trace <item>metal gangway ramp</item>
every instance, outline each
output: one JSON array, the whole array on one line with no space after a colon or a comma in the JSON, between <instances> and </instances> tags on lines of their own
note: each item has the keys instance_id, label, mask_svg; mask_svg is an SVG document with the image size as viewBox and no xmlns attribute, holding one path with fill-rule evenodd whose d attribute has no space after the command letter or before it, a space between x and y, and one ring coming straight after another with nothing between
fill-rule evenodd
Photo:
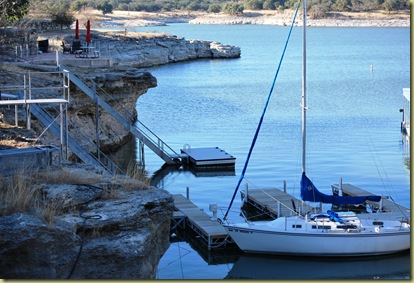
<instances>
[{"instance_id":1,"label":"metal gangway ramp","mask_svg":"<svg viewBox=\"0 0 414 283\"><path fill-rule=\"evenodd\" d=\"M92 81L94 90L92 89L80 78L74 74L69 75L69 68L61 64L59 68L68 78L73 83L108 113L113 117L126 129L161 158L168 164L177 164L182 155L177 153L156 135L151 130L138 120L135 126L134 125L104 100L101 96L102 94L108 97L112 100L117 101ZM127 116L133 116L124 108L123 110ZM101 95L97 95L97 89L99 89Z\"/></svg>"}]
</instances>

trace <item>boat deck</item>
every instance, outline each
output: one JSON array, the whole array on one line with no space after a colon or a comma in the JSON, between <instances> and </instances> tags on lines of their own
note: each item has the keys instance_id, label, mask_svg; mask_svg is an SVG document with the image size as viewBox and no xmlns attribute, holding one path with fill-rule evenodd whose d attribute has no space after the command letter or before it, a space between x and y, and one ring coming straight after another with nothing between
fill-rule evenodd
<instances>
[{"instance_id":1,"label":"boat deck","mask_svg":"<svg viewBox=\"0 0 414 283\"><path fill-rule=\"evenodd\" d=\"M173 194L174 199L175 207L178 210L174 212L173 217L173 229L179 226L182 228L186 228L187 226L193 230L207 244L209 250L215 248L222 246L230 242L230 238L225 228L216 220L212 220L210 216L199 208L190 200L180 194Z\"/></svg>"}]
</instances>

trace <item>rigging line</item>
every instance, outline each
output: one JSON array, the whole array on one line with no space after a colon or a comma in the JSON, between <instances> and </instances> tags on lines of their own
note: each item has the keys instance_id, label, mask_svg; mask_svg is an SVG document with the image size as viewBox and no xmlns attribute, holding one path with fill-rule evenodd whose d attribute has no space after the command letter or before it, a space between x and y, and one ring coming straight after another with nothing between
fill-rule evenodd
<instances>
[{"instance_id":1,"label":"rigging line","mask_svg":"<svg viewBox=\"0 0 414 283\"><path fill-rule=\"evenodd\" d=\"M235 190L228 208L224 217L224 220L226 220L229 211L232 205L239 187L244 177L250 158L253 149L264 118L264 116L266 112L276 81L281 65L290 37L295 21L298 11L300 6L301 0L299 0L296 9L290 28L287 39L285 43L283 51L280 59L279 62L276 73L273 80L271 88L269 92L267 100L264 107L262 115L259 121L258 127L257 128L246 160L239 180Z\"/></svg>"},{"instance_id":2,"label":"rigging line","mask_svg":"<svg viewBox=\"0 0 414 283\"><path fill-rule=\"evenodd\" d=\"M383 187L385 191L388 195L391 195L391 191L394 190L393 184L391 182L388 176L387 172L376 147L371 135L367 134L369 129L367 125L367 119L362 116L361 112L359 112L362 118L364 129L365 127L366 131L364 131L362 135L368 145L368 150L375 166L375 168L381 181Z\"/></svg>"}]
</instances>

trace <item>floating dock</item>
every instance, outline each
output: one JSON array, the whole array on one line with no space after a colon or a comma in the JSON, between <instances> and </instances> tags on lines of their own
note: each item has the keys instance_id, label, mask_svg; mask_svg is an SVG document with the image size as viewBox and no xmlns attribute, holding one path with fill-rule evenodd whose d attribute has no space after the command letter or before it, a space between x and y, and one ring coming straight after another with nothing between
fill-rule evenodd
<instances>
[{"instance_id":1,"label":"floating dock","mask_svg":"<svg viewBox=\"0 0 414 283\"><path fill-rule=\"evenodd\" d=\"M172 230L178 227L185 229L187 227L191 228L207 245L208 249L221 247L232 241L226 230L218 221L213 219L206 213L199 208L187 198L180 194L173 194L176 211L173 213Z\"/></svg>"},{"instance_id":2,"label":"floating dock","mask_svg":"<svg viewBox=\"0 0 414 283\"><path fill-rule=\"evenodd\" d=\"M197 167L209 167L213 166L226 167L234 167L236 158L232 156L223 150L217 147L211 147L209 148L191 148L181 149L181 157L188 163L193 165Z\"/></svg>"}]
</instances>

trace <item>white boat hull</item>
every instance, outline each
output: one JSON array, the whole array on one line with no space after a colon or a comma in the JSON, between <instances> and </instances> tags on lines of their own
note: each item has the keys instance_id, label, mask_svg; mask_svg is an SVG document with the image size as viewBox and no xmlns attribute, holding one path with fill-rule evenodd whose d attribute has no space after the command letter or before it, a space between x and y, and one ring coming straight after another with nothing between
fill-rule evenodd
<instances>
[{"instance_id":1,"label":"white boat hull","mask_svg":"<svg viewBox=\"0 0 414 283\"><path fill-rule=\"evenodd\" d=\"M351 232L341 231L330 232L320 229L314 232L310 231L284 231L280 229L269 228L267 224L253 224L241 223L243 224L227 225L225 227L231 237L242 251L250 253L302 255L311 256L363 256L395 253L410 249L410 230L406 229L393 231L373 232L374 231L358 232Z\"/></svg>"}]
</instances>

